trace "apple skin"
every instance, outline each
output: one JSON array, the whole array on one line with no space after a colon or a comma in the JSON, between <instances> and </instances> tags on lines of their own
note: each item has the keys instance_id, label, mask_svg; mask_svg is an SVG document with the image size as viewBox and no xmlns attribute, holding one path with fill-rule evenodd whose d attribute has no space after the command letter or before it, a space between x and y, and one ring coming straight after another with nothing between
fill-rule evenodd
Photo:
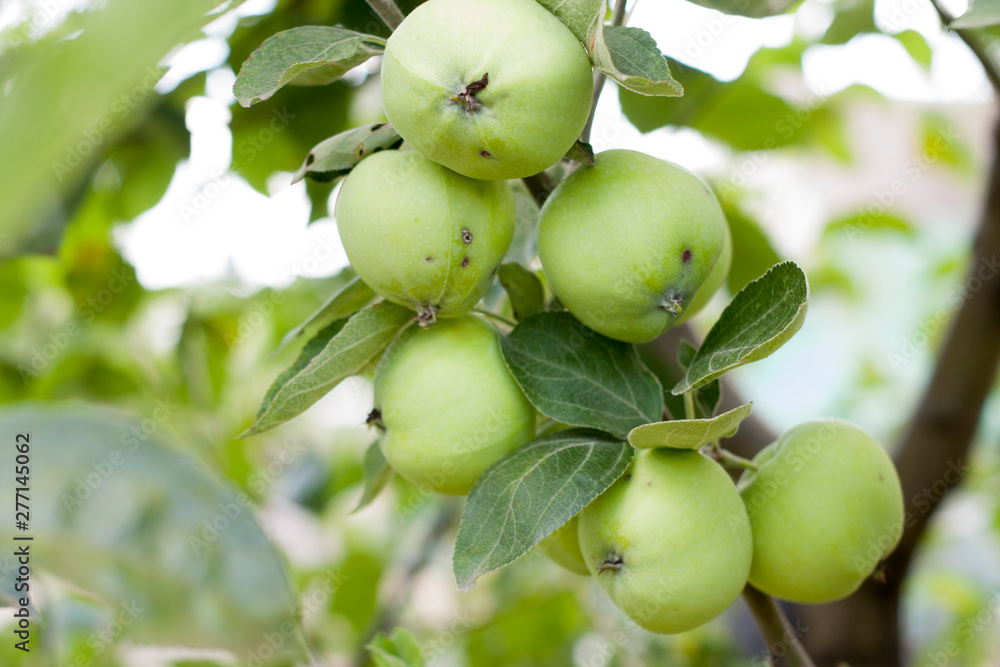
<instances>
[{"instance_id":1,"label":"apple skin","mask_svg":"<svg viewBox=\"0 0 1000 667\"><path fill-rule=\"evenodd\" d=\"M661 448L638 451L628 472L579 514L579 543L589 569L614 603L639 625L655 633L680 633L704 624L723 612L738 596L746 583L752 556L752 539L743 504L728 474L718 464L696 451Z\"/></svg>"},{"instance_id":2,"label":"apple skin","mask_svg":"<svg viewBox=\"0 0 1000 667\"><path fill-rule=\"evenodd\" d=\"M565 569L576 574L585 575L590 574L580 548L578 528L579 514L541 541L535 548L543 553L551 560Z\"/></svg>"},{"instance_id":3,"label":"apple skin","mask_svg":"<svg viewBox=\"0 0 1000 667\"><path fill-rule=\"evenodd\" d=\"M583 46L564 24L533 0L429 0L416 8L390 36L382 62L381 87L385 116L408 143L428 157L464 175L480 179L511 179L529 176L546 169L562 158L578 138L589 115L594 83L591 65ZM482 82L486 76L485 87L463 99L469 85Z\"/></svg>"},{"instance_id":4,"label":"apple skin","mask_svg":"<svg viewBox=\"0 0 1000 667\"><path fill-rule=\"evenodd\" d=\"M791 429L753 458L759 469L745 471L739 485L754 536L754 556L749 582L767 594L798 603L822 603L840 599L854 592L898 542L903 530L903 495L894 464L876 440L853 424L837 419L810 420Z\"/></svg>"},{"instance_id":5,"label":"apple skin","mask_svg":"<svg viewBox=\"0 0 1000 667\"><path fill-rule=\"evenodd\" d=\"M427 314L428 320L465 314L476 304L488 288L512 240L516 222L515 202L508 183L470 180L412 151L380 151L363 160L349 175L338 194L335 212L340 237L352 267L373 290L391 301Z\"/></svg>"},{"instance_id":6,"label":"apple skin","mask_svg":"<svg viewBox=\"0 0 1000 667\"><path fill-rule=\"evenodd\" d=\"M703 309L719 289L726 283L731 265L733 252L731 234L727 223L726 225L725 238L722 253L709 274L687 307L683 309L681 315L671 326L679 325L698 313Z\"/></svg>"},{"instance_id":7,"label":"apple skin","mask_svg":"<svg viewBox=\"0 0 1000 667\"><path fill-rule=\"evenodd\" d=\"M478 316L470 315L438 322L427 328L411 327L389 346L377 367L374 382L374 405L384 431L381 441L382 452L394 470L413 483L442 493L460 495L466 494L483 471L498 459L533 438L536 421L536 412L514 380L503 361L497 328Z\"/></svg>"},{"instance_id":8,"label":"apple skin","mask_svg":"<svg viewBox=\"0 0 1000 667\"><path fill-rule=\"evenodd\" d=\"M708 186L695 175L674 164L631 150L609 150L596 155L596 165L581 167L557 186L541 210L538 229L538 249L542 266L555 294L571 313L585 325L606 336L625 342L642 343L653 339L703 307L726 278L731 250L726 252L729 231L721 207ZM719 273L712 274L721 260Z\"/></svg>"}]
</instances>

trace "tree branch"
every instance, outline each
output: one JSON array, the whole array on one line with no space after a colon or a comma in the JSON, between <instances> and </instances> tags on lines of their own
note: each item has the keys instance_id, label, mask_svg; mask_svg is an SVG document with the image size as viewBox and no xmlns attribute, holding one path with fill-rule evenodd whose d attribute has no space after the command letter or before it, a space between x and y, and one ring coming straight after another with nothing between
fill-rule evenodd
<instances>
[{"instance_id":1,"label":"tree branch","mask_svg":"<svg viewBox=\"0 0 1000 667\"><path fill-rule=\"evenodd\" d=\"M418 574L426 567L439 543L449 530L459 514L459 506L453 498L445 498L439 514L428 528L415 555L400 564L394 576L385 577L392 583L384 587L389 591L389 599L382 604L378 613L358 645L354 659L354 667L360 667L369 664L368 646L379 632L387 632L395 626L405 603L409 597Z\"/></svg>"},{"instance_id":2,"label":"tree branch","mask_svg":"<svg viewBox=\"0 0 1000 667\"><path fill-rule=\"evenodd\" d=\"M909 562L929 519L948 489L961 481L965 468L965 461L979 422L982 409L992 387L1000 361L1000 268L997 262L1000 251L1000 123L993 135L993 161L987 186L987 196L975 242L965 287L965 300L953 319L951 328L939 353L935 368L917 409L899 446L895 458L903 487L906 515L906 526L900 544L888 560L886 576L890 585L898 586L905 575Z\"/></svg>"},{"instance_id":3,"label":"tree branch","mask_svg":"<svg viewBox=\"0 0 1000 667\"><path fill-rule=\"evenodd\" d=\"M944 28L953 32L967 45L980 62L996 93L1000 94L1000 72L994 65L984 48L970 31L966 29L952 29L948 27L955 18L940 4L939 0L931 0L932 4L940 17Z\"/></svg>"},{"instance_id":4,"label":"tree branch","mask_svg":"<svg viewBox=\"0 0 1000 667\"><path fill-rule=\"evenodd\" d=\"M581 134L580 140L585 143L589 143L593 124L599 99L603 90L606 79L606 75L602 72L595 72L594 83L591 111L585 126ZM626 0L616 0L612 16L611 25L618 26L624 25L625 21Z\"/></svg>"},{"instance_id":5,"label":"tree branch","mask_svg":"<svg viewBox=\"0 0 1000 667\"><path fill-rule=\"evenodd\" d=\"M538 206L541 207L545 202L549 195L554 189L555 185L550 176L544 172L539 173L522 179Z\"/></svg>"},{"instance_id":6,"label":"tree branch","mask_svg":"<svg viewBox=\"0 0 1000 667\"><path fill-rule=\"evenodd\" d=\"M683 339L696 344L700 339L687 322L669 330L663 335L654 340L639 347L639 351L644 361L661 381L664 387L672 387L684 375L676 361L678 346ZM768 424L755 414L751 415L741 423L739 429L735 435L725 440L725 448L732 453L745 458L751 458L763 448L777 439L777 435ZM747 403L727 375L721 379L722 397L718 413L725 412Z\"/></svg>"},{"instance_id":7,"label":"tree branch","mask_svg":"<svg viewBox=\"0 0 1000 667\"><path fill-rule=\"evenodd\" d=\"M777 602L772 598L747 583L743 593L744 599L764 639L773 667L816 667Z\"/></svg>"},{"instance_id":8,"label":"tree branch","mask_svg":"<svg viewBox=\"0 0 1000 667\"><path fill-rule=\"evenodd\" d=\"M367 3L391 31L395 31L405 18L405 16L394 0L366 0Z\"/></svg>"}]
</instances>

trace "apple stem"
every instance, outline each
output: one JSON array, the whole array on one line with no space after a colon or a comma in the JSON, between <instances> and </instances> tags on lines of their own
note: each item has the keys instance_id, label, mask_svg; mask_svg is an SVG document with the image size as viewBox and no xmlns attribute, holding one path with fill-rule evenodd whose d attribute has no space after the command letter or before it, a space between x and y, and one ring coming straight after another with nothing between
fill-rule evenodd
<instances>
[{"instance_id":1,"label":"apple stem","mask_svg":"<svg viewBox=\"0 0 1000 667\"><path fill-rule=\"evenodd\" d=\"M684 403L685 419L695 419L696 417L693 391L688 391L683 394Z\"/></svg>"},{"instance_id":2,"label":"apple stem","mask_svg":"<svg viewBox=\"0 0 1000 667\"><path fill-rule=\"evenodd\" d=\"M393 31L400 25L405 18L405 16L394 0L366 0L367 3L389 29Z\"/></svg>"},{"instance_id":3,"label":"apple stem","mask_svg":"<svg viewBox=\"0 0 1000 667\"><path fill-rule=\"evenodd\" d=\"M481 108L482 104L477 98L476 95L487 87L489 82L488 73L485 73L482 78L469 84L458 94L450 98L453 103L464 104L466 113L475 113ZM486 157L490 156L488 152L484 151Z\"/></svg>"},{"instance_id":4,"label":"apple stem","mask_svg":"<svg viewBox=\"0 0 1000 667\"><path fill-rule=\"evenodd\" d=\"M757 470L759 466L749 459L739 456L720 447L717 441L712 444L711 456L725 467L744 469Z\"/></svg>"},{"instance_id":5,"label":"apple stem","mask_svg":"<svg viewBox=\"0 0 1000 667\"><path fill-rule=\"evenodd\" d=\"M418 307L416 321L420 327L426 327L436 322L436 318L437 306L426 304L422 304Z\"/></svg>"},{"instance_id":6,"label":"apple stem","mask_svg":"<svg viewBox=\"0 0 1000 667\"><path fill-rule=\"evenodd\" d=\"M771 658L771 663L776 667L816 667L814 663L806 651L794 629L775 599L748 584L743 591L743 597L753 617L764 640Z\"/></svg>"},{"instance_id":7,"label":"apple stem","mask_svg":"<svg viewBox=\"0 0 1000 667\"><path fill-rule=\"evenodd\" d=\"M375 408L368 414L365 423L370 426L373 426L380 431L385 431L385 426L381 419L382 415L379 409Z\"/></svg>"},{"instance_id":8,"label":"apple stem","mask_svg":"<svg viewBox=\"0 0 1000 667\"><path fill-rule=\"evenodd\" d=\"M522 180L539 207L543 206L548 197L556 186L552 179L545 171L534 175L522 178Z\"/></svg>"},{"instance_id":9,"label":"apple stem","mask_svg":"<svg viewBox=\"0 0 1000 667\"><path fill-rule=\"evenodd\" d=\"M505 317L487 310L479 308L474 308L473 312L480 314L512 327L516 327L517 323L514 321Z\"/></svg>"},{"instance_id":10,"label":"apple stem","mask_svg":"<svg viewBox=\"0 0 1000 667\"><path fill-rule=\"evenodd\" d=\"M395 0L365 0L386 26L391 30L396 30L406 17L406 16L396 3Z\"/></svg>"},{"instance_id":11,"label":"apple stem","mask_svg":"<svg viewBox=\"0 0 1000 667\"><path fill-rule=\"evenodd\" d=\"M615 571L620 570L623 564L623 559L617 554L611 552L601 564L596 573L600 574L606 571L611 570Z\"/></svg>"},{"instance_id":12,"label":"apple stem","mask_svg":"<svg viewBox=\"0 0 1000 667\"><path fill-rule=\"evenodd\" d=\"M664 298L659 308L676 316L680 316L683 311L683 306L684 298L676 294L670 294Z\"/></svg>"},{"instance_id":13,"label":"apple stem","mask_svg":"<svg viewBox=\"0 0 1000 667\"><path fill-rule=\"evenodd\" d=\"M591 113L581 134L580 140L584 143L589 143L597 105L606 81L606 75L601 72L596 72L594 79L594 84ZM616 0L612 14L611 25L618 26L624 25L626 21L626 0Z\"/></svg>"}]
</instances>

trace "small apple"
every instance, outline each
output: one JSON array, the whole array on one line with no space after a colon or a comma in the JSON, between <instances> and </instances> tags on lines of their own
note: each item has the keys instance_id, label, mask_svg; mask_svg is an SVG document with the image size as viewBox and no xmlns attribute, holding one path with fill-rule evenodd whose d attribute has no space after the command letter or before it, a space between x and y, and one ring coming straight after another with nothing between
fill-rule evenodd
<instances>
[{"instance_id":1,"label":"small apple","mask_svg":"<svg viewBox=\"0 0 1000 667\"><path fill-rule=\"evenodd\" d=\"M837 600L852 594L899 541L903 528L903 501L900 483L894 465L877 440L852 424L838 419L810 420L791 429L753 458L758 469L745 471L739 485L754 536L754 555L749 580L757 589L776 597L800 603L819 603Z\"/></svg>"},{"instance_id":2,"label":"small apple","mask_svg":"<svg viewBox=\"0 0 1000 667\"><path fill-rule=\"evenodd\" d=\"M579 546L578 528L579 514L541 541L536 548L557 564L567 570L576 574L587 575L589 571Z\"/></svg>"},{"instance_id":3,"label":"small apple","mask_svg":"<svg viewBox=\"0 0 1000 667\"><path fill-rule=\"evenodd\" d=\"M428 157L466 176L482 179L515 179L541 172L563 157L580 135L590 112L593 82L591 63L579 39L562 23L534 0L429 0L416 8L390 36L382 62L381 85L385 114L393 126L408 143Z\"/></svg>"},{"instance_id":4,"label":"small apple","mask_svg":"<svg viewBox=\"0 0 1000 667\"><path fill-rule=\"evenodd\" d=\"M728 228L721 208L710 188L695 175L674 164L631 150L609 150L596 155L596 165L581 167L557 186L541 210L538 229L538 249L542 266L555 294L571 313L585 325L606 336L626 342L648 342L703 307L726 278L731 251Z\"/></svg>"},{"instance_id":5,"label":"small apple","mask_svg":"<svg viewBox=\"0 0 1000 667\"><path fill-rule=\"evenodd\" d=\"M354 169L343 184L334 209L340 237L351 265L371 288L389 300L419 311L423 322L433 322L436 317L454 317L468 312L486 292L513 238L516 216L513 195L507 183L475 180L456 173L411 150L378 152L368 157Z\"/></svg>"},{"instance_id":6,"label":"small apple","mask_svg":"<svg viewBox=\"0 0 1000 667\"><path fill-rule=\"evenodd\" d=\"M447 494L466 494L483 471L499 458L532 439L535 427L535 411L509 372L502 357L497 329L479 316L469 315L440 321L428 328L411 327L389 346L377 367L374 382L374 411L371 419L384 428L381 446L387 460L394 470L415 484Z\"/></svg>"},{"instance_id":7,"label":"small apple","mask_svg":"<svg viewBox=\"0 0 1000 667\"><path fill-rule=\"evenodd\" d=\"M730 478L720 465L696 451L662 448L638 451L628 472L579 514L579 542L588 568L616 605L641 626L656 633L681 633L703 624L720 614L737 598L746 583L752 556L752 539L744 507Z\"/></svg>"}]
</instances>

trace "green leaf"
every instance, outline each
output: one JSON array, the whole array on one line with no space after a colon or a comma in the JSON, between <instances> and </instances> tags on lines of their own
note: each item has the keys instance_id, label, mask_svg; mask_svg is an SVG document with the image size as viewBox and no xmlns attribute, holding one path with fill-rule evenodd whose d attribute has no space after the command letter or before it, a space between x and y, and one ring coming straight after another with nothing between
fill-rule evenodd
<instances>
[{"instance_id":1,"label":"green leaf","mask_svg":"<svg viewBox=\"0 0 1000 667\"><path fill-rule=\"evenodd\" d=\"M371 654L376 667L425 667L425 662L418 644L412 634L401 627L395 627L390 638L380 631L367 646Z\"/></svg>"},{"instance_id":2,"label":"green leaf","mask_svg":"<svg viewBox=\"0 0 1000 667\"><path fill-rule=\"evenodd\" d=\"M266 394L254 424L239 437L256 435L271 429L299 415L343 380L362 371L414 318L413 311L389 302L380 302L357 313L347 320L334 322L318 333L305 347L296 362L276 379Z\"/></svg>"},{"instance_id":3,"label":"green leaf","mask_svg":"<svg viewBox=\"0 0 1000 667\"><path fill-rule=\"evenodd\" d=\"M544 289L540 280L533 272L516 263L510 263L501 265L498 276L502 286L507 293L509 298L514 317L518 322L544 310Z\"/></svg>"},{"instance_id":4,"label":"green leaf","mask_svg":"<svg viewBox=\"0 0 1000 667\"><path fill-rule=\"evenodd\" d=\"M538 0L540 4L560 19L589 50L592 46L594 35L603 24L607 8L606 0Z\"/></svg>"},{"instance_id":5,"label":"green leaf","mask_svg":"<svg viewBox=\"0 0 1000 667\"><path fill-rule=\"evenodd\" d=\"M626 88L644 95L679 96L683 94L683 88L672 76L667 62L649 33L638 28L604 25L607 8L606 0L539 0L541 4L563 22L585 46L595 67Z\"/></svg>"},{"instance_id":6,"label":"green leaf","mask_svg":"<svg viewBox=\"0 0 1000 667\"><path fill-rule=\"evenodd\" d=\"M894 232L913 239L917 234L915 229L903 219L888 213L865 212L831 221L824 229L822 234L823 238L831 238L843 234L849 241L853 242L859 237L870 231Z\"/></svg>"},{"instance_id":7,"label":"green leaf","mask_svg":"<svg viewBox=\"0 0 1000 667\"><path fill-rule=\"evenodd\" d=\"M293 183L300 181L305 177L321 182L334 182L344 177L365 158L378 151L396 148L402 143L402 138L389 123L377 123L363 126L342 132L319 143L311 150L302 165L293 177Z\"/></svg>"},{"instance_id":8,"label":"green leaf","mask_svg":"<svg viewBox=\"0 0 1000 667\"><path fill-rule=\"evenodd\" d=\"M711 418L721 401L721 385L718 378L706 385L693 390L693 395L696 418ZM671 418L675 420L681 420L685 418L685 409L683 396L676 396L668 391L664 395L664 404ZM685 340L680 342L678 350L678 364L682 373L687 369L697 350L692 344Z\"/></svg>"},{"instance_id":9,"label":"green leaf","mask_svg":"<svg viewBox=\"0 0 1000 667\"><path fill-rule=\"evenodd\" d=\"M258 649L264 636L276 635L283 639L268 664L302 659L293 636L299 626L283 560L253 518L255 508L246 495L237 492L163 437L181 416L181 406L166 398L144 419L92 405L58 406L23 403L0 412L0 425L13 465L15 435L30 434L30 527L33 576L49 573L99 598L122 621L119 630L132 643L230 650L239 656ZM0 491L13 502L15 482L13 473L0 477ZM12 545L13 515L0 529L5 544Z\"/></svg>"},{"instance_id":10,"label":"green leaf","mask_svg":"<svg viewBox=\"0 0 1000 667\"><path fill-rule=\"evenodd\" d=\"M577 140L563 158L568 159L585 165L592 166L596 163L593 147L588 143Z\"/></svg>"},{"instance_id":11,"label":"green leaf","mask_svg":"<svg viewBox=\"0 0 1000 667\"><path fill-rule=\"evenodd\" d=\"M540 541L562 526L611 485L626 469L634 452L627 443L600 432L587 429L570 429L545 437L522 446L490 466L476 482L467 500L456 540L453 565L458 588L463 592L471 589L479 576L513 562Z\"/></svg>"},{"instance_id":12,"label":"green leaf","mask_svg":"<svg viewBox=\"0 0 1000 667\"><path fill-rule=\"evenodd\" d=\"M706 385L732 368L765 358L774 352L801 328L806 313L808 300L808 284L804 273L794 262L788 261L774 266L764 275L748 284L732 301L709 332L682 379L671 391L676 395Z\"/></svg>"},{"instance_id":13,"label":"green leaf","mask_svg":"<svg viewBox=\"0 0 1000 667\"><path fill-rule=\"evenodd\" d=\"M730 83L719 82L708 74L689 66L682 66L674 61L670 63L686 93L683 98L650 97L619 89L619 97L623 113L640 132L646 133L668 125L692 127L705 135L717 138L740 150L768 150L800 142L814 122L824 119L826 112L821 98L813 98L809 104L794 107L783 99L767 91L758 79L759 62L771 54L762 49L752 60L746 72L738 79Z\"/></svg>"},{"instance_id":14,"label":"green leaf","mask_svg":"<svg viewBox=\"0 0 1000 667\"><path fill-rule=\"evenodd\" d=\"M290 343L302 335L309 327L319 324L325 325L335 320L348 317L364 307L376 297L375 292L362 281L359 277L355 277L332 296L317 310L302 323L290 331L284 336L277 349L271 356L277 355Z\"/></svg>"},{"instance_id":15,"label":"green leaf","mask_svg":"<svg viewBox=\"0 0 1000 667\"><path fill-rule=\"evenodd\" d=\"M931 48L922 34L912 29L909 29L892 35L903 46L914 61L926 70L929 70L932 62L932 52Z\"/></svg>"},{"instance_id":16,"label":"green leaf","mask_svg":"<svg viewBox=\"0 0 1000 667\"><path fill-rule=\"evenodd\" d=\"M641 425L629 433L628 440L634 448L644 448L665 447L685 449L695 449L718 440L735 434L741 422L749 416L753 403L748 403L713 418L702 419L677 420Z\"/></svg>"},{"instance_id":17,"label":"green leaf","mask_svg":"<svg viewBox=\"0 0 1000 667\"><path fill-rule=\"evenodd\" d=\"M787 12L792 7L797 4L799 0L689 0L696 4L725 13L754 18L760 18L774 16Z\"/></svg>"},{"instance_id":18,"label":"green leaf","mask_svg":"<svg viewBox=\"0 0 1000 667\"><path fill-rule=\"evenodd\" d=\"M820 40L821 44L834 45L845 44L860 33L880 33L874 21L874 0L839 0L834 6L836 13L833 20Z\"/></svg>"},{"instance_id":19,"label":"green leaf","mask_svg":"<svg viewBox=\"0 0 1000 667\"><path fill-rule=\"evenodd\" d=\"M597 40L591 52L591 58L596 68L629 90L646 96L681 96L684 92L683 86L673 78L667 60L662 54L651 35L642 29L632 27L612 26L605 26L602 31L597 33Z\"/></svg>"},{"instance_id":20,"label":"green leaf","mask_svg":"<svg viewBox=\"0 0 1000 667\"><path fill-rule=\"evenodd\" d=\"M951 22L949 26L952 29L974 28L979 27L986 27L1000 24L1000 0L972 0L969 9L960 17Z\"/></svg>"},{"instance_id":21,"label":"green leaf","mask_svg":"<svg viewBox=\"0 0 1000 667\"><path fill-rule=\"evenodd\" d=\"M233 91L240 104L245 107L270 98L277 90L290 83L302 85L323 85L337 80L351 69L384 51L385 40L376 36L359 33L339 27L315 26L303 26L280 32L267 39L244 63L237 77Z\"/></svg>"},{"instance_id":22,"label":"green leaf","mask_svg":"<svg viewBox=\"0 0 1000 667\"><path fill-rule=\"evenodd\" d=\"M394 473L383 454L378 439L370 444L364 456L362 465L363 475L363 489L362 494L357 504L351 513L355 513L370 504L378 495L391 479Z\"/></svg>"},{"instance_id":23,"label":"green leaf","mask_svg":"<svg viewBox=\"0 0 1000 667\"><path fill-rule=\"evenodd\" d=\"M708 384L693 390L694 405L696 418L712 418L721 400L721 386L717 378ZM682 372L686 371L697 352L697 348L686 340L681 340L678 349L678 363ZM684 408L684 401L682 396L675 396L667 391L665 401L672 417L676 420L685 419Z\"/></svg>"},{"instance_id":24,"label":"green leaf","mask_svg":"<svg viewBox=\"0 0 1000 667\"><path fill-rule=\"evenodd\" d=\"M509 335L500 340L508 367L532 404L542 413L561 423L600 429L624 439L634 426L661 419L662 412L662 388L657 379L640 361L634 346L607 338L585 327L568 313L545 312L533 316L520 323Z\"/></svg>"}]
</instances>

